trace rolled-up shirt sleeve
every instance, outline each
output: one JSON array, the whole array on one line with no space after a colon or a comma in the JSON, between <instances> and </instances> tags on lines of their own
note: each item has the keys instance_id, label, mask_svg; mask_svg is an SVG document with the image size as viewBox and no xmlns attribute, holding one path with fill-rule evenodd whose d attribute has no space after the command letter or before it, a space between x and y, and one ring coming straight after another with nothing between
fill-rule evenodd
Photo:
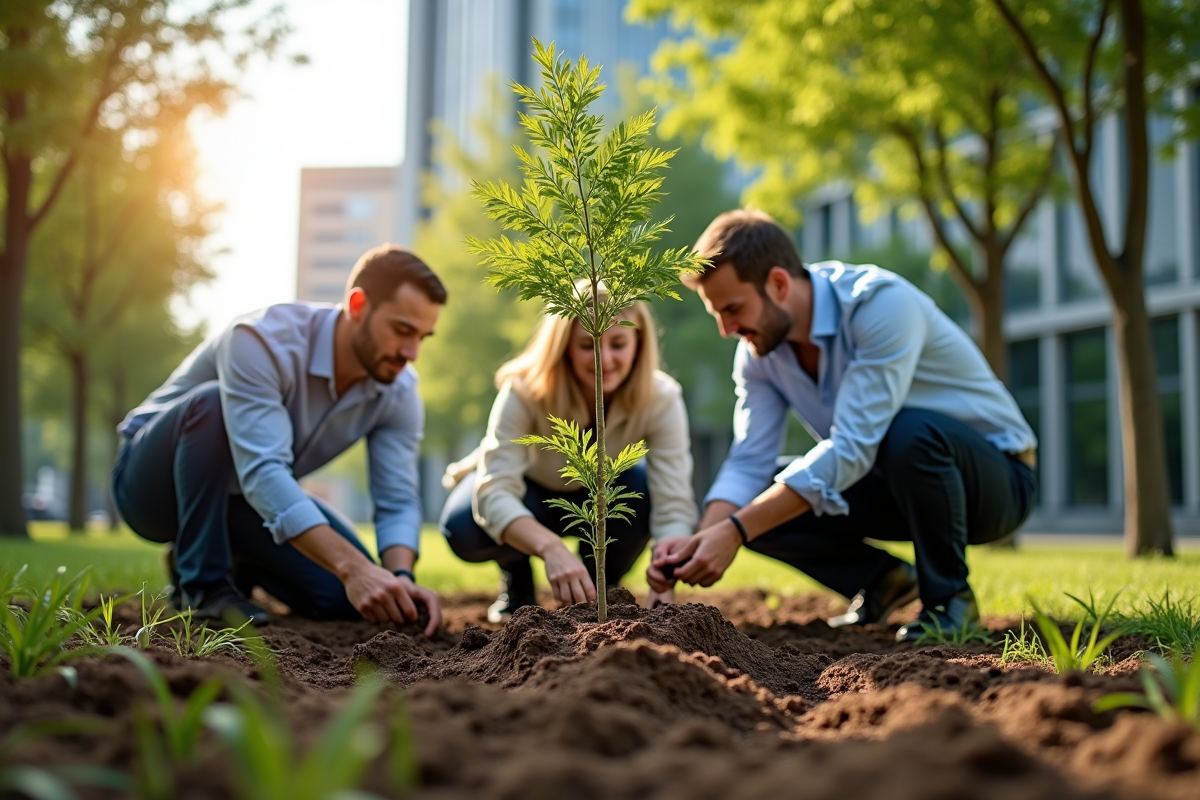
<instances>
[{"instance_id":1,"label":"rolled-up shirt sleeve","mask_svg":"<svg viewBox=\"0 0 1200 800\"><path fill-rule=\"evenodd\" d=\"M423 435L424 415L423 405L415 387L398 401L394 401L383 420L368 434L367 441L371 492L374 505L374 517L379 554L390 547L402 545L419 552L422 511L419 488L418 456Z\"/></svg>"},{"instance_id":2,"label":"rolled-up shirt sleeve","mask_svg":"<svg viewBox=\"0 0 1200 800\"><path fill-rule=\"evenodd\" d=\"M728 501L739 507L743 507L769 486L776 469L776 460L782 449L786 433L787 400L763 374L757 359L752 357L746 344L742 341L737 348L733 375L737 399L734 416L734 438L729 453L705 499L705 504L719 500Z\"/></svg>"},{"instance_id":3,"label":"rolled-up shirt sleeve","mask_svg":"<svg viewBox=\"0 0 1200 800\"><path fill-rule=\"evenodd\" d=\"M292 472L294 457L292 423L284 403L287 378L276 362L267 344L250 328L238 325L219 345L216 359L224 421L239 484L246 500L263 519L276 543L282 543L316 526L327 522L325 516L299 485Z\"/></svg>"},{"instance_id":4,"label":"rolled-up shirt sleeve","mask_svg":"<svg viewBox=\"0 0 1200 800\"><path fill-rule=\"evenodd\" d=\"M845 373L836 398L830 436L778 474L775 481L786 485L807 500L815 514L847 515L850 509L841 493L859 481L873 466L879 447L892 421L907 397L927 335L928 321L916 295L901 285L885 285L856 308L849 325L854 355Z\"/></svg>"}]
</instances>

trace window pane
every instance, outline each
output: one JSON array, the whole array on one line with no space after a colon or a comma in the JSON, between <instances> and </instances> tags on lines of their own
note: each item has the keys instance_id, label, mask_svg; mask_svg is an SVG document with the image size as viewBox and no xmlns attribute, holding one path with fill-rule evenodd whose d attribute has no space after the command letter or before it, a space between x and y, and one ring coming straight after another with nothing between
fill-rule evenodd
<instances>
[{"instance_id":1,"label":"window pane","mask_svg":"<svg viewBox=\"0 0 1200 800\"><path fill-rule=\"evenodd\" d=\"M1152 334L1159 388L1170 496L1172 504L1180 505L1184 502L1183 486L1182 398L1181 393L1179 327L1177 316L1156 319L1152 323Z\"/></svg>"},{"instance_id":2,"label":"window pane","mask_svg":"<svg viewBox=\"0 0 1200 800\"><path fill-rule=\"evenodd\" d=\"M1151 142L1148 223L1144 270L1144 280L1147 285L1177 282L1179 261L1177 216L1179 209L1176 200L1176 160L1163 161L1159 152L1162 146L1171 136L1173 123L1169 118L1153 117L1149 124Z\"/></svg>"},{"instance_id":3,"label":"window pane","mask_svg":"<svg viewBox=\"0 0 1200 800\"><path fill-rule=\"evenodd\" d=\"M1068 421L1068 502L1073 505L1107 505L1109 496L1108 487L1108 406L1105 331L1100 329L1066 336Z\"/></svg>"},{"instance_id":4,"label":"window pane","mask_svg":"<svg viewBox=\"0 0 1200 800\"><path fill-rule=\"evenodd\" d=\"M1007 302L1009 309L1036 308L1040 301L1041 234L1037 213L1030 216L1006 255L1005 264L1005 275Z\"/></svg>"},{"instance_id":5,"label":"window pane","mask_svg":"<svg viewBox=\"0 0 1200 800\"><path fill-rule=\"evenodd\" d=\"M1061 295L1066 301L1100 296L1102 288L1099 274L1094 262L1081 211L1076 203L1057 207L1059 236L1058 241L1058 264Z\"/></svg>"}]
</instances>

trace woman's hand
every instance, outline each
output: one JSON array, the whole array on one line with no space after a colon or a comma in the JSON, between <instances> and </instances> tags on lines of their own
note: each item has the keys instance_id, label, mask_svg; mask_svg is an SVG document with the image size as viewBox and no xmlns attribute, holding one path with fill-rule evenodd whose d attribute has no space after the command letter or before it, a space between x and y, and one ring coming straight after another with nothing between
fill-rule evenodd
<instances>
[{"instance_id":1,"label":"woman's hand","mask_svg":"<svg viewBox=\"0 0 1200 800\"><path fill-rule=\"evenodd\" d=\"M596 590L586 568L578 556L568 550L561 540L557 540L546 548L542 554L547 578L552 588L555 600L564 604L582 603L594 600L596 596Z\"/></svg>"}]
</instances>

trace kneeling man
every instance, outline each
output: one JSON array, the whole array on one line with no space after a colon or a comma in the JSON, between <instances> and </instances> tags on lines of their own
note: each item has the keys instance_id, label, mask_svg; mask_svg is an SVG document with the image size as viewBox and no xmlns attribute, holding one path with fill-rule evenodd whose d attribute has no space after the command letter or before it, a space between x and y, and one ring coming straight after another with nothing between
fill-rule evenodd
<instances>
[{"instance_id":1,"label":"kneeling man","mask_svg":"<svg viewBox=\"0 0 1200 800\"><path fill-rule=\"evenodd\" d=\"M969 337L923 293L901 277L879 268L824 261L806 268L787 233L766 214L741 209L720 215L699 238L695 249L710 262L706 271L690 279L724 336L740 335L734 367L737 400L734 444L709 493L697 534L657 543L647 575L655 591L669 590L675 579L708 587L720 579L742 545L789 564L852 600L849 611L829 624L885 624L892 611L919 597L923 607L916 621L899 629L897 640L916 641L926 629L950 631L979 626L979 611L968 582L965 546L999 540L1023 524L1035 501L1036 438L1012 398ZM776 472L789 409L793 409L820 442L807 453ZM911 565L864 541L868 539L913 541L916 565Z\"/></svg>"},{"instance_id":2,"label":"kneeling man","mask_svg":"<svg viewBox=\"0 0 1200 800\"><path fill-rule=\"evenodd\" d=\"M413 367L422 339L432 334L447 293L437 276L415 255L391 244L364 253L350 274L343 306L284 303L240 318L198 347L163 385L127 416L119 428L124 437L112 476L115 505L131 528L144 539L174 543L168 558L180 605L202 619L219 619L231 613L263 624L268 615L247 598L257 584L301 615L313 618L403 622L417 619L419 604L428 610L427 636L441 623L437 594L416 584L414 574L422 517L418 489L417 457L425 420ZM301 488L296 479L317 469L365 437L381 567L373 560L345 518Z\"/></svg>"}]
</instances>

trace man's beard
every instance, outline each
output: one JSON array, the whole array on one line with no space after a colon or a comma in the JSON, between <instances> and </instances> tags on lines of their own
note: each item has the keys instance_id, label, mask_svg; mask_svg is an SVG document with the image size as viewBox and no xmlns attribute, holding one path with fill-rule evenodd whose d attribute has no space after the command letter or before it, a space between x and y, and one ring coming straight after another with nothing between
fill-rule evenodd
<instances>
[{"instance_id":1,"label":"man's beard","mask_svg":"<svg viewBox=\"0 0 1200 800\"><path fill-rule=\"evenodd\" d=\"M369 332L369 321L365 321L352 337L352 346L356 356L371 378L380 383L387 384L393 383L407 364L407 360L402 358L395 358L382 356L373 338ZM394 373L385 371L385 365L392 365L396 368Z\"/></svg>"},{"instance_id":2,"label":"man's beard","mask_svg":"<svg viewBox=\"0 0 1200 800\"><path fill-rule=\"evenodd\" d=\"M764 295L763 300L763 309L757 324L756 336L757 341L746 339L755 357L764 357L775 349L785 340L792 325L792 319L785 311Z\"/></svg>"}]
</instances>

